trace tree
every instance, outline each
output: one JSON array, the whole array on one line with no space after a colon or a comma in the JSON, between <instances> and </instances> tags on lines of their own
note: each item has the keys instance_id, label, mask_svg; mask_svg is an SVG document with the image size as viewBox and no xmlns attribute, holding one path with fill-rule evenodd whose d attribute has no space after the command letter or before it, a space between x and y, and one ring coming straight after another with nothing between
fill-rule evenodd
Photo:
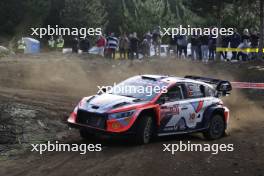
<instances>
[{"instance_id":1,"label":"tree","mask_svg":"<svg viewBox=\"0 0 264 176\"><path fill-rule=\"evenodd\" d=\"M153 29L156 26L166 27L171 26L176 23L176 19L173 13L171 12L169 4L167 1L159 0L132 0L134 7L135 8L131 9L127 8L126 2L123 0L124 16L126 22L123 25L123 30L131 32L135 31L136 32L140 34L141 36L148 31Z\"/></svg>"},{"instance_id":2,"label":"tree","mask_svg":"<svg viewBox=\"0 0 264 176\"><path fill-rule=\"evenodd\" d=\"M84 0L65 0L65 4L61 14L61 20L62 24L66 27L74 27L78 28L83 27L89 28L90 27L94 28L99 27L104 28L106 25L106 13L104 7L101 2L100 0L88 0L90 1Z\"/></svg>"},{"instance_id":3,"label":"tree","mask_svg":"<svg viewBox=\"0 0 264 176\"><path fill-rule=\"evenodd\" d=\"M264 21L263 7L264 9L263 5L263 1L261 0L259 2L260 9L259 7L260 11L260 36L259 49L258 56L259 54L259 59L262 59L263 57L263 40L264 30L263 32L264 28L263 30L264 26L264 22L263 19Z\"/></svg>"},{"instance_id":4,"label":"tree","mask_svg":"<svg viewBox=\"0 0 264 176\"><path fill-rule=\"evenodd\" d=\"M24 14L24 6L22 1L12 0L1 0L0 3L0 24L1 22L0 29L0 33L1 35L6 34L13 34L14 30L18 23L20 23L23 18Z\"/></svg>"}]
</instances>

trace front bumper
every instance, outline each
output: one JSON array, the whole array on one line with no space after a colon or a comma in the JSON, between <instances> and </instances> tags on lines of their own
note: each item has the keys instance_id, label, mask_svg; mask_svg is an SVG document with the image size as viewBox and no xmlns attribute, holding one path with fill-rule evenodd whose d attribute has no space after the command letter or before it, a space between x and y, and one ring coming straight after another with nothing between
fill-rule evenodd
<instances>
[{"instance_id":1,"label":"front bumper","mask_svg":"<svg viewBox=\"0 0 264 176\"><path fill-rule=\"evenodd\" d=\"M115 132L109 131L102 129L97 128L89 126L83 124L73 123L68 122L68 126L71 128L80 129L85 129L88 133L100 135L117 136L124 136L136 134L135 128L133 127L132 126L129 130L121 132Z\"/></svg>"}]
</instances>

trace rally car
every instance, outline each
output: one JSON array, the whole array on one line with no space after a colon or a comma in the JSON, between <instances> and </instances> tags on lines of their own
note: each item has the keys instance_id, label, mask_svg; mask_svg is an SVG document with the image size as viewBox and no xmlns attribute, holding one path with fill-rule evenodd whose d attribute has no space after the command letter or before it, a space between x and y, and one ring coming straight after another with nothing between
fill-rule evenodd
<instances>
[{"instance_id":1,"label":"rally car","mask_svg":"<svg viewBox=\"0 0 264 176\"><path fill-rule=\"evenodd\" d=\"M92 135L96 134L119 135L132 135L136 142L143 144L149 143L153 137L178 134L198 132L202 132L207 139L213 140L221 138L224 135L228 125L229 117L229 109L223 105L223 102L220 97L229 95L232 87L229 81L195 76L187 76L183 78L173 76L153 75L139 75L128 79L114 86L110 89L103 88L95 95L83 98L75 108L68 119L68 122L71 127L79 128L81 137L88 138Z\"/></svg>"}]
</instances>

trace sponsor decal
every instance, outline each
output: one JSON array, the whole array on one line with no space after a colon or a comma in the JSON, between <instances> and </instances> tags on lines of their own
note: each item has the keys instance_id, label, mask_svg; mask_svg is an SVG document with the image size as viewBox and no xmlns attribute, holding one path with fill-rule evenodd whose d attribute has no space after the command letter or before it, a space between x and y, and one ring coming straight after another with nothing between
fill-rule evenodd
<instances>
[{"instance_id":1,"label":"sponsor decal","mask_svg":"<svg viewBox=\"0 0 264 176\"><path fill-rule=\"evenodd\" d=\"M204 101L201 101L197 102L191 102L191 104L194 109L196 113L199 113L203 107Z\"/></svg>"}]
</instances>

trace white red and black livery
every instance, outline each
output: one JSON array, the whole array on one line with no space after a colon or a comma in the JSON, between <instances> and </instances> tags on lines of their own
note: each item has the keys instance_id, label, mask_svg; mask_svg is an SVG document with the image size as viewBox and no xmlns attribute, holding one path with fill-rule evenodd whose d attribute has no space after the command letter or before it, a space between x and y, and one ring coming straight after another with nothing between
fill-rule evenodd
<instances>
[{"instance_id":1,"label":"white red and black livery","mask_svg":"<svg viewBox=\"0 0 264 176\"><path fill-rule=\"evenodd\" d=\"M152 137L197 132L203 132L204 136L208 139L214 140L220 138L224 135L228 125L229 117L229 109L223 105L223 101L219 98L228 95L232 89L230 82L222 80L195 76L187 76L183 78L171 76L155 75L140 75L128 79L115 86L111 91L83 98L75 108L68 119L69 125L80 129L80 133L82 137L86 138L94 134L125 135L132 134L138 143L144 144L149 143ZM159 92L143 92L139 93L123 92L116 92L116 87L122 87L128 85L146 87L159 87L163 90Z\"/></svg>"}]
</instances>

